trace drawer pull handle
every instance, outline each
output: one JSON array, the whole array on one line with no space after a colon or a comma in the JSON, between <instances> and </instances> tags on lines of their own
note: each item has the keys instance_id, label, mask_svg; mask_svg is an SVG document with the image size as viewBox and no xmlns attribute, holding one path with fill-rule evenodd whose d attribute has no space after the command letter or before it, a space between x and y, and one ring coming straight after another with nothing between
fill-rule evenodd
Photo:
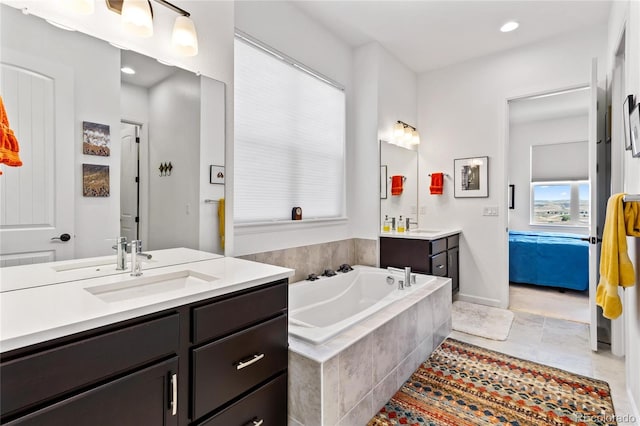
<instances>
[{"instance_id":1,"label":"drawer pull handle","mask_svg":"<svg viewBox=\"0 0 640 426\"><path fill-rule=\"evenodd\" d=\"M438 265L437 268L439 269L443 269L444 268L444 264L440 265Z\"/></svg>"},{"instance_id":2,"label":"drawer pull handle","mask_svg":"<svg viewBox=\"0 0 640 426\"><path fill-rule=\"evenodd\" d=\"M177 380L177 374L173 374L171 377L172 396L171 400L172 416L175 416L177 413L178 395Z\"/></svg>"},{"instance_id":3,"label":"drawer pull handle","mask_svg":"<svg viewBox=\"0 0 640 426\"><path fill-rule=\"evenodd\" d=\"M237 370L240 370L251 365L264 358L264 353L262 354L257 354L253 356L253 358L248 361L240 362L236 365Z\"/></svg>"},{"instance_id":4,"label":"drawer pull handle","mask_svg":"<svg viewBox=\"0 0 640 426\"><path fill-rule=\"evenodd\" d=\"M254 426L261 426L263 423L264 422L263 419L259 419L261 420L254 420L253 423Z\"/></svg>"}]
</instances>

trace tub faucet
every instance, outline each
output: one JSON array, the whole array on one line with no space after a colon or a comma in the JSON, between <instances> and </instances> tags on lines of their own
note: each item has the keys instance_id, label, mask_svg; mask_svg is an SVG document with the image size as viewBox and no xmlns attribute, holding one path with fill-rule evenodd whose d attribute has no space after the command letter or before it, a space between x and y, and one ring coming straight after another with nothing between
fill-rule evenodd
<instances>
[{"instance_id":1,"label":"tub faucet","mask_svg":"<svg viewBox=\"0 0 640 426\"><path fill-rule=\"evenodd\" d=\"M141 252L142 246L142 240L132 240L131 243L131 276L140 276L142 275L140 259L139 261L138 256L143 257L147 259L151 259L153 255Z\"/></svg>"},{"instance_id":2,"label":"tub faucet","mask_svg":"<svg viewBox=\"0 0 640 426\"><path fill-rule=\"evenodd\" d=\"M127 241L127 237L118 237L116 240L116 244L112 248L117 251L116 264L116 270L125 270L126 268Z\"/></svg>"},{"instance_id":3,"label":"tub faucet","mask_svg":"<svg viewBox=\"0 0 640 426\"><path fill-rule=\"evenodd\" d=\"M392 267L387 267L388 273L404 274L404 280L399 280L398 285L398 289L402 291L405 287L409 287L413 284L415 284L415 274L411 274L411 267L408 266L403 269Z\"/></svg>"}]
</instances>

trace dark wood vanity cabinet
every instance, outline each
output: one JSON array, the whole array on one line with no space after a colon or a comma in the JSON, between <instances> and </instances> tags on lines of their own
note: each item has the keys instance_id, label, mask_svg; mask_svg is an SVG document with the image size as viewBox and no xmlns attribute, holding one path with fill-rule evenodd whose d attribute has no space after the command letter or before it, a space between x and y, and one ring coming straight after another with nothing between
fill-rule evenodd
<instances>
[{"instance_id":1,"label":"dark wood vanity cabinet","mask_svg":"<svg viewBox=\"0 0 640 426\"><path fill-rule=\"evenodd\" d=\"M412 238L380 237L380 268L394 267L403 268L410 265L413 272L452 278L452 289L455 294L459 289L459 233L450 236L432 240Z\"/></svg>"},{"instance_id":2,"label":"dark wood vanity cabinet","mask_svg":"<svg viewBox=\"0 0 640 426\"><path fill-rule=\"evenodd\" d=\"M4 353L0 357L0 423L10 425L39 425L169 426L195 424L239 426L270 419L266 424L286 424L287 400L287 327L288 283L287 279L254 288L160 312Z\"/></svg>"}]
</instances>

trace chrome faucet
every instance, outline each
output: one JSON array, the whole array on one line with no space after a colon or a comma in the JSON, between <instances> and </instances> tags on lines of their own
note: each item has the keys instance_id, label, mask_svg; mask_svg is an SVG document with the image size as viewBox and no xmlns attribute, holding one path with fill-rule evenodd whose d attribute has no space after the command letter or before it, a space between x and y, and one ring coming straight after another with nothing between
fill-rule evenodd
<instances>
[{"instance_id":1,"label":"chrome faucet","mask_svg":"<svg viewBox=\"0 0 640 426\"><path fill-rule=\"evenodd\" d=\"M414 225L417 226L418 224L418 222L416 221L412 221L411 218L407 217L406 220L406 225L405 230L408 231L410 230L410 225Z\"/></svg>"},{"instance_id":2,"label":"chrome faucet","mask_svg":"<svg viewBox=\"0 0 640 426\"><path fill-rule=\"evenodd\" d=\"M146 253L142 252L142 240L132 240L131 243L131 276L142 276L141 265L140 260L138 260L138 256L143 257L147 259L151 259L153 255Z\"/></svg>"},{"instance_id":3,"label":"chrome faucet","mask_svg":"<svg viewBox=\"0 0 640 426\"><path fill-rule=\"evenodd\" d=\"M116 264L116 270L125 270L126 268L127 241L127 237L118 237L116 240L116 244L112 248L117 251Z\"/></svg>"},{"instance_id":4,"label":"chrome faucet","mask_svg":"<svg viewBox=\"0 0 640 426\"><path fill-rule=\"evenodd\" d=\"M402 291L405 287L409 287L416 282L415 274L411 274L411 267L408 266L403 269L392 267L387 267L388 272L391 273L404 274L404 280L398 280L398 289Z\"/></svg>"}]
</instances>

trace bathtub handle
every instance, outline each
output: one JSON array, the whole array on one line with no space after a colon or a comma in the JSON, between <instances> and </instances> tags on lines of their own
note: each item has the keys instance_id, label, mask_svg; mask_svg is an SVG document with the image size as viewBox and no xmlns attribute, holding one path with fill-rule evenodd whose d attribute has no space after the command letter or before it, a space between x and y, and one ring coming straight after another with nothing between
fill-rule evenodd
<instances>
[{"instance_id":1,"label":"bathtub handle","mask_svg":"<svg viewBox=\"0 0 640 426\"><path fill-rule=\"evenodd\" d=\"M251 365L264 358L265 354L263 353L261 354L255 354L250 360L246 361L241 361L237 363L236 368L238 370L240 370Z\"/></svg>"}]
</instances>

